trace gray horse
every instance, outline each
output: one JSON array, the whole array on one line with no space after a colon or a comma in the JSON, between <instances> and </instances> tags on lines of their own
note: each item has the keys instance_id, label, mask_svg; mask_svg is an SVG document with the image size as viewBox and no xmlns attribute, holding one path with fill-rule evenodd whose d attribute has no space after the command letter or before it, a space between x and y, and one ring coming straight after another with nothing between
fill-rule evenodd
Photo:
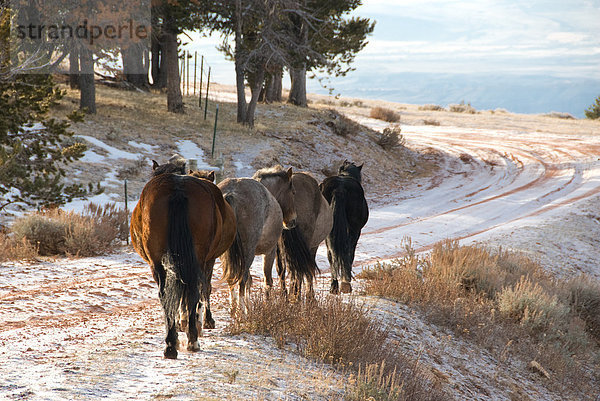
<instances>
[{"instance_id":1,"label":"gray horse","mask_svg":"<svg viewBox=\"0 0 600 401\"><path fill-rule=\"evenodd\" d=\"M293 228L296 223L296 213L294 201L294 190L291 179L293 173L290 167L287 171L280 166L276 166L272 168L257 170L252 179L246 178L225 179L218 185L222 192L226 201L232 206L237 219L237 233L233 245L221 258L223 263L224 277L230 288L232 309L239 306L242 310L247 311L247 299L252 280L250 273L250 268L255 255L263 255L264 283L268 291L272 286L272 268L276 253L276 246L284 227ZM236 295L235 288L237 284L239 288Z\"/></svg>"},{"instance_id":2,"label":"gray horse","mask_svg":"<svg viewBox=\"0 0 600 401\"><path fill-rule=\"evenodd\" d=\"M278 247L277 267L280 280L285 291L285 279L286 269L290 273L292 292L297 299L301 294L302 281L306 281L309 298L313 296L313 281L319 270L315 260L318 247L331 231L333 224L333 210L321 193L317 180L305 172L293 173L292 181L295 191L294 201L297 213L297 223L295 228L283 232Z\"/></svg>"}]
</instances>

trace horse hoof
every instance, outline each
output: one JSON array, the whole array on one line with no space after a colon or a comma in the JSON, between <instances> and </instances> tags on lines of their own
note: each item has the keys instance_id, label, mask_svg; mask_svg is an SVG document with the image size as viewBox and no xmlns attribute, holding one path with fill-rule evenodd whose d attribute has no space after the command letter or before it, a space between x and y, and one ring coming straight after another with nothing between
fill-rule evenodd
<instances>
[{"instance_id":1,"label":"horse hoof","mask_svg":"<svg viewBox=\"0 0 600 401\"><path fill-rule=\"evenodd\" d=\"M341 293L347 294L352 292L352 287L350 283L348 282L342 282L341 285Z\"/></svg>"},{"instance_id":2,"label":"horse hoof","mask_svg":"<svg viewBox=\"0 0 600 401\"><path fill-rule=\"evenodd\" d=\"M330 291L331 294L339 294L338 280L333 280L331 284Z\"/></svg>"},{"instance_id":3,"label":"horse hoof","mask_svg":"<svg viewBox=\"0 0 600 401\"><path fill-rule=\"evenodd\" d=\"M175 346L169 346L165 348L164 354L164 358L169 359L177 359L177 356L178 354Z\"/></svg>"},{"instance_id":4,"label":"horse hoof","mask_svg":"<svg viewBox=\"0 0 600 401\"><path fill-rule=\"evenodd\" d=\"M180 320L180 322L178 324L177 331L181 332L185 332L188 325L188 321L186 320Z\"/></svg>"},{"instance_id":5,"label":"horse hoof","mask_svg":"<svg viewBox=\"0 0 600 401\"><path fill-rule=\"evenodd\" d=\"M200 350L200 347L198 342L197 340L193 342L188 344L187 346L187 350L192 352L196 352Z\"/></svg>"},{"instance_id":6,"label":"horse hoof","mask_svg":"<svg viewBox=\"0 0 600 401\"><path fill-rule=\"evenodd\" d=\"M215 329L216 325L214 319L208 319L204 321L204 326L203 324L204 329Z\"/></svg>"}]
</instances>

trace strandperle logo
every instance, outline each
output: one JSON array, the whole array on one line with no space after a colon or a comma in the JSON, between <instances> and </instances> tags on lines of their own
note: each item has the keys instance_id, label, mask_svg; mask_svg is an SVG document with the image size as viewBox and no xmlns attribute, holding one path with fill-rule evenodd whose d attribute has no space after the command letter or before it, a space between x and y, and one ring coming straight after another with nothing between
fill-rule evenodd
<instances>
[{"instance_id":1,"label":"strandperle logo","mask_svg":"<svg viewBox=\"0 0 600 401\"><path fill-rule=\"evenodd\" d=\"M149 38L149 28L144 24L141 25L130 18L123 24L116 26L111 24L107 24L103 26L88 24L88 19L75 27L68 25L47 25L41 24L35 25L31 23L28 25L16 25L17 39L44 40L49 41L71 39L85 40L91 45L103 38L111 40L116 39L120 41L127 39L132 39L136 38L141 40Z\"/></svg>"},{"instance_id":2,"label":"strandperle logo","mask_svg":"<svg viewBox=\"0 0 600 401\"><path fill-rule=\"evenodd\" d=\"M27 64L27 73L49 73L47 66L56 65L52 60L58 60L71 52L90 51L99 56L108 52L115 53L134 46L145 50L150 48L151 28L151 0L34 0L30 1L20 0L12 0L10 4L11 12L11 39L10 43L11 63L14 67ZM142 73L145 71L133 71L130 73Z\"/></svg>"}]
</instances>

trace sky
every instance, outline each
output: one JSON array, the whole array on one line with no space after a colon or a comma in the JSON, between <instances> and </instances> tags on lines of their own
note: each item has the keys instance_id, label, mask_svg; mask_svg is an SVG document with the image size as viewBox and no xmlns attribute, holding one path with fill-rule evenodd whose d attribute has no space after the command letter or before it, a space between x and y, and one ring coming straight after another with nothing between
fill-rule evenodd
<instances>
[{"instance_id":1,"label":"sky","mask_svg":"<svg viewBox=\"0 0 600 401\"><path fill-rule=\"evenodd\" d=\"M521 84L523 77L535 77L540 95L544 96L542 85L553 86L554 79L566 88L561 93L568 92L568 96L585 97L582 102L593 103L594 98L587 100L591 93L600 92L600 0L523 1L511 0L484 0L470 1L448 0L365 0L354 14L373 19L378 22L368 44L357 57L353 65L357 69L346 77L329 79L328 84L343 96L385 97L389 100L427 102L428 97L441 102L460 96L476 98L486 95L478 92L491 91L490 95L511 107L511 100L502 100L501 88L484 89L485 77L499 77L513 93ZM221 41L218 37L204 38L192 33L192 41L187 47L205 54L208 63L213 66L212 75L217 82L234 85L233 65L213 48ZM439 76L469 77L469 83L462 84L464 91L448 90L447 96L435 99L435 94L445 90L442 82L432 83L430 77ZM309 92L327 93L316 80L308 80ZM568 82L574 82L586 91L567 88ZM387 93L369 91L378 86L385 87ZM410 90L406 91L407 79L412 80ZM415 97L421 85L423 96ZM477 76L481 77L480 81L472 80ZM553 107L549 104L538 107ZM289 81L283 84L289 88Z\"/></svg>"},{"instance_id":2,"label":"sky","mask_svg":"<svg viewBox=\"0 0 600 401\"><path fill-rule=\"evenodd\" d=\"M523 1L509 0L500 1L482 0L473 1L441 0L366 0L356 14L374 18L377 22L375 32L368 45L357 60L356 68L376 66L387 72L403 72L508 73L517 74L540 73L564 77L577 77L600 76L600 0Z\"/></svg>"}]
</instances>

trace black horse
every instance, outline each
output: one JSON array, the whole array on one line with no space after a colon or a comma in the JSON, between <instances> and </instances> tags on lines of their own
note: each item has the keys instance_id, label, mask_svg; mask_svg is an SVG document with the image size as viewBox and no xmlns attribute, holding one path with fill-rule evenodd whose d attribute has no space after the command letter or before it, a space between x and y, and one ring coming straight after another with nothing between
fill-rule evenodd
<instances>
[{"instance_id":1,"label":"black horse","mask_svg":"<svg viewBox=\"0 0 600 401\"><path fill-rule=\"evenodd\" d=\"M361 170L363 165L357 166L352 162L345 161L338 171L338 175L326 178L320 185L321 192L333 209L333 227L326 239L326 243L328 251L328 257L331 268L332 280L330 292L336 294L341 290L344 294L351 292L352 267L354 260L356 246L362 229L368 220L368 208L361 182ZM337 281L341 273L341 289Z\"/></svg>"}]
</instances>

